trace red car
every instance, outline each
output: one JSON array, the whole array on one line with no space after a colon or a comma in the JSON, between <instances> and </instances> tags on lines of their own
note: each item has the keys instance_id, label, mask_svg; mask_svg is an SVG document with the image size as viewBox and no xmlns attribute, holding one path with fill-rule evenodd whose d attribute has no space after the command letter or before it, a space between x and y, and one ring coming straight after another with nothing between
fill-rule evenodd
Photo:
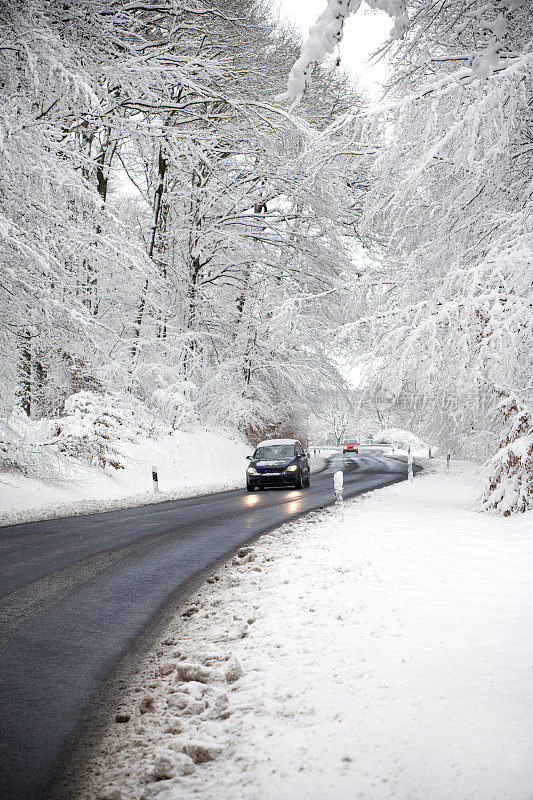
<instances>
[{"instance_id":1,"label":"red car","mask_svg":"<svg viewBox=\"0 0 533 800\"><path fill-rule=\"evenodd\" d=\"M358 444L357 440L353 439L346 439L343 443L343 454L349 452L353 452L358 453Z\"/></svg>"}]
</instances>

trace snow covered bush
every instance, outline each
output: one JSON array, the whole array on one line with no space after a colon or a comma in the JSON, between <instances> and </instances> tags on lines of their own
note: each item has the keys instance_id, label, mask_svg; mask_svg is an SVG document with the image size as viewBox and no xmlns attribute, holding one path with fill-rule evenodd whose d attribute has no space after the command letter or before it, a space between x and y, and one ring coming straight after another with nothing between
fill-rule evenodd
<instances>
[{"instance_id":1,"label":"snow covered bush","mask_svg":"<svg viewBox=\"0 0 533 800\"><path fill-rule=\"evenodd\" d=\"M94 465L103 467L110 466L120 470L123 466L114 445L120 438L119 430L122 423L120 418L105 399L89 392L81 392L68 398L65 404L65 415L55 423L55 445L60 453L85 460Z\"/></svg>"},{"instance_id":2,"label":"snow covered bush","mask_svg":"<svg viewBox=\"0 0 533 800\"><path fill-rule=\"evenodd\" d=\"M32 420L17 406L8 417L0 420L0 470L8 472L18 472L26 476L47 481L53 476L60 474L62 467L61 459L52 444L53 440L50 420Z\"/></svg>"},{"instance_id":3,"label":"snow covered bush","mask_svg":"<svg viewBox=\"0 0 533 800\"><path fill-rule=\"evenodd\" d=\"M496 456L489 462L490 474L486 483L482 503L483 508L508 516L515 511L523 512L533 509L533 413L515 395L502 400L499 407L507 425L500 449Z\"/></svg>"},{"instance_id":4,"label":"snow covered bush","mask_svg":"<svg viewBox=\"0 0 533 800\"><path fill-rule=\"evenodd\" d=\"M197 423L198 419L194 405L195 394L198 388L190 381L184 380L162 388L155 390L151 398L150 406L154 408L158 414L173 430L186 427L192 423Z\"/></svg>"},{"instance_id":5,"label":"snow covered bush","mask_svg":"<svg viewBox=\"0 0 533 800\"><path fill-rule=\"evenodd\" d=\"M389 428L375 434L374 438L376 442L382 442L390 444L399 449L410 449L413 451L427 451L429 446L417 436L410 431L394 428Z\"/></svg>"},{"instance_id":6,"label":"snow covered bush","mask_svg":"<svg viewBox=\"0 0 533 800\"><path fill-rule=\"evenodd\" d=\"M125 397L89 392L80 392L69 397L65 403L65 414L53 423L53 444L58 453L81 459L95 466L122 469L124 465L120 447L121 443L163 432L162 426L157 425L149 411L141 404Z\"/></svg>"}]
</instances>

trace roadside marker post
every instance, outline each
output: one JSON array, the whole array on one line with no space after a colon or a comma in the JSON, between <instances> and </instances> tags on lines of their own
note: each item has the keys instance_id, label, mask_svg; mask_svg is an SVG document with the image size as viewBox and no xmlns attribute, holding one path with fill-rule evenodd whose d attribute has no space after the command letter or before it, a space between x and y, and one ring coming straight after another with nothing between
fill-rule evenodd
<instances>
[{"instance_id":1,"label":"roadside marker post","mask_svg":"<svg viewBox=\"0 0 533 800\"><path fill-rule=\"evenodd\" d=\"M446 462L446 468L447 472L449 472L451 456L451 453L449 452L447 453Z\"/></svg>"},{"instance_id":2,"label":"roadside marker post","mask_svg":"<svg viewBox=\"0 0 533 800\"><path fill-rule=\"evenodd\" d=\"M335 472L333 476L334 486L334 490L336 498L337 503L343 503L343 470L338 470L340 471Z\"/></svg>"},{"instance_id":3,"label":"roadside marker post","mask_svg":"<svg viewBox=\"0 0 533 800\"><path fill-rule=\"evenodd\" d=\"M409 453L408 458L408 480L411 481L413 480L413 457L411 453Z\"/></svg>"},{"instance_id":4,"label":"roadside marker post","mask_svg":"<svg viewBox=\"0 0 533 800\"><path fill-rule=\"evenodd\" d=\"M154 492L158 492L159 491L158 482L158 477L157 468L156 466L152 466L152 474L153 488Z\"/></svg>"}]
</instances>

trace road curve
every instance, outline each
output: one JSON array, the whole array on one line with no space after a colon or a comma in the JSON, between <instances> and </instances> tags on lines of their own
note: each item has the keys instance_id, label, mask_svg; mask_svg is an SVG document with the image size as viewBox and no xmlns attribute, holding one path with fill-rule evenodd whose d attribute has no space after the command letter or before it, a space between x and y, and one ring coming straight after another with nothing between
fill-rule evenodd
<instances>
[{"instance_id":1,"label":"road curve","mask_svg":"<svg viewBox=\"0 0 533 800\"><path fill-rule=\"evenodd\" d=\"M352 497L406 478L406 463L383 456L379 450L369 448L356 457L334 456L324 471L313 476L309 490L274 489L250 494L240 490L99 514L16 525L0 529L0 796L5 800L38 800L45 796L69 739L84 717L91 701L113 666L174 592L203 570L245 542L289 520L333 502L332 473L344 468L344 497Z\"/></svg>"}]
</instances>

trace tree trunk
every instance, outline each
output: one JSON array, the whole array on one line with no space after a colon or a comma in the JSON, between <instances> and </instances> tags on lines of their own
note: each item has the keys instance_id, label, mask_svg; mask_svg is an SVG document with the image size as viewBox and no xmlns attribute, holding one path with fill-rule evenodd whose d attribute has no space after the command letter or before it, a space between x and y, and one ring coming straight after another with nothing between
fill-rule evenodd
<instances>
[{"instance_id":1,"label":"tree trunk","mask_svg":"<svg viewBox=\"0 0 533 800\"><path fill-rule=\"evenodd\" d=\"M39 417L43 416L45 412L45 405L44 386L46 379L46 371L39 354L39 356L33 359L33 405L38 407Z\"/></svg>"},{"instance_id":2,"label":"tree trunk","mask_svg":"<svg viewBox=\"0 0 533 800\"><path fill-rule=\"evenodd\" d=\"M108 127L102 135L101 149L95 160L96 170L96 187L102 201L100 210L104 210L107 197L109 178L109 172L113 158L117 148L117 142L111 140L111 131ZM97 316L99 312L98 277L96 268L89 258L84 260L85 278L85 283L82 300L93 316ZM87 151L89 156L94 142L94 134L87 138ZM97 238L102 230L100 224L96 225ZM95 252L98 246L98 239L95 240L94 246Z\"/></svg>"},{"instance_id":3,"label":"tree trunk","mask_svg":"<svg viewBox=\"0 0 533 800\"><path fill-rule=\"evenodd\" d=\"M158 162L158 182L154 197L153 206L153 220L148 250L148 256L152 259L154 251L157 233L162 207L162 198L164 193L165 183L165 177L167 169L167 161L164 155L162 145L160 148ZM134 329L134 342L132 348L132 366L138 353L140 336L141 332L149 285L149 281L147 277L142 290Z\"/></svg>"},{"instance_id":4,"label":"tree trunk","mask_svg":"<svg viewBox=\"0 0 533 800\"><path fill-rule=\"evenodd\" d=\"M19 404L28 417L31 415L32 395L31 391L32 369L31 335L28 330L24 330L20 336L19 355L19 386L18 390Z\"/></svg>"}]
</instances>

